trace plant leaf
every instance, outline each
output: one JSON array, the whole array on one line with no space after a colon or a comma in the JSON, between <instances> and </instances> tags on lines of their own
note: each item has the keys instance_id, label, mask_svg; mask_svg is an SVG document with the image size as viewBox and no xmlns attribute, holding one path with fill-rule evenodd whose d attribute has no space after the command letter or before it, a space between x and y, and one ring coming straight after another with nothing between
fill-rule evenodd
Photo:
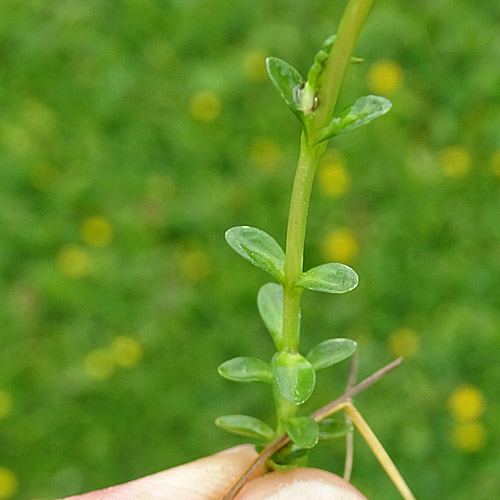
<instances>
[{"instance_id":1,"label":"plant leaf","mask_svg":"<svg viewBox=\"0 0 500 500\"><path fill-rule=\"evenodd\" d=\"M340 113L338 117L334 117L328 126L324 128L319 140L320 141L326 140L336 135L348 132L364 125L376 118L386 113L391 109L392 105L391 101L384 97L369 95L357 99L355 103L343 109Z\"/></svg>"},{"instance_id":2,"label":"plant leaf","mask_svg":"<svg viewBox=\"0 0 500 500\"><path fill-rule=\"evenodd\" d=\"M258 310L263 321L270 333L276 346L280 349L281 347L282 329L283 323L283 291L282 286L276 283L267 283L260 288L258 293L257 300Z\"/></svg>"},{"instance_id":3,"label":"plant leaf","mask_svg":"<svg viewBox=\"0 0 500 500\"><path fill-rule=\"evenodd\" d=\"M266 463L273 469L281 471L291 470L297 467L303 467L307 466L308 456L308 450L302 448L291 442L284 448L270 457Z\"/></svg>"},{"instance_id":4,"label":"plant leaf","mask_svg":"<svg viewBox=\"0 0 500 500\"><path fill-rule=\"evenodd\" d=\"M326 440L338 438L345 436L353 431L353 425L350 423L348 423L344 420L329 419L325 419L319 423L319 440Z\"/></svg>"},{"instance_id":5,"label":"plant leaf","mask_svg":"<svg viewBox=\"0 0 500 500\"><path fill-rule=\"evenodd\" d=\"M294 443L293 442L290 444L286 446L288 447L286 447L288 451L287 455L285 457L285 461L294 461L307 455L308 451L307 449L302 448Z\"/></svg>"},{"instance_id":6,"label":"plant leaf","mask_svg":"<svg viewBox=\"0 0 500 500\"><path fill-rule=\"evenodd\" d=\"M284 421L285 428L291 440L301 448L306 449L314 448L319 440L319 427L317 422L313 419L309 417L296 417Z\"/></svg>"},{"instance_id":7,"label":"plant leaf","mask_svg":"<svg viewBox=\"0 0 500 500\"><path fill-rule=\"evenodd\" d=\"M273 441L276 435L275 431L266 423L256 418L245 415L228 415L219 417L215 420L215 424L219 427L231 433L243 436L261 439L267 442Z\"/></svg>"},{"instance_id":8,"label":"plant leaf","mask_svg":"<svg viewBox=\"0 0 500 500\"><path fill-rule=\"evenodd\" d=\"M296 453L296 455L301 455L294 458L288 458L282 459L275 454L267 460L266 464L273 470L283 472L289 471L297 468L298 467L306 467L308 460L307 450L303 450L305 453Z\"/></svg>"},{"instance_id":9,"label":"plant leaf","mask_svg":"<svg viewBox=\"0 0 500 500\"><path fill-rule=\"evenodd\" d=\"M299 107L300 103L299 92L305 81L298 71L292 66L279 58L271 57L266 58L266 68L272 82L279 92L289 107L301 122L303 121L303 114Z\"/></svg>"},{"instance_id":10,"label":"plant leaf","mask_svg":"<svg viewBox=\"0 0 500 500\"><path fill-rule=\"evenodd\" d=\"M356 342L350 339L340 338L336 338L323 341L311 349L306 357L311 363L313 367L316 371L326 368L346 359L350 357L355 351L357 346Z\"/></svg>"},{"instance_id":11,"label":"plant leaf","mask_svg":"<svg viewBox=\"0 0 500 500\"><path fill-rule=\"evenodd\" d=\"M237 253L256 266L269 273L279 281L282 282L284 278L284 271L285 255L281 247L270 235L259 229L247 226L237 226L226 231L225 236L227 242Z\"/></svg>"},{"instance_id":12,"label":"plant leaf","mask_svg":"<svg viewBox=\"0 0 500 500\"><path fill-rule=\"evenodd\" d=\"M359 278L353 269L345 265L337 263L328 263L313 268L304 273L295 283L296 286L322 292L339 294L348 292L352 290L357 286Z\"/></svg>"},{"instance_id":13,"label":"plant leaf","mask_svg":"<svg viewBox=\"0 0 500 500\"><path fill-rule=\"evenodd\" d=\"M218 367L218 371L221 376L229 380L240 382L256 382L273 383L273 373L270 365L264 361L253 357L236 357L223 363Z\"/></svg>"},{"instance_id":14,"label":"plant leaf","mask_svg":"<svg viewBox=\"0 0 500 500\"><path fill-rule=\"evenodd\" d=\"M294 352L282 351L277 357L274 363L273 369L274 377L279 391L286 400L297 405L304 403L310 396L314 389L316 378L315 372L310 362L300 354Z\"/></svg>"}]
</instances>

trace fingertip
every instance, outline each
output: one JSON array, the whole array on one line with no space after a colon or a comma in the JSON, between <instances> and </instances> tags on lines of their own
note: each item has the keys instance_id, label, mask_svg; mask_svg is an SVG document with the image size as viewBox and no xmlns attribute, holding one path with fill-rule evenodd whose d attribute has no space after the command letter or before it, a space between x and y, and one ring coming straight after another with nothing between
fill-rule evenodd
<instances>
[{"instance_id":1,"label":"fingertip","mask_svg":"<svg viewBox=\"0 0 500 500\"><path fill-rule=\"evenodd\" d=\"M357 489L348 482L329 472L322 470L310 468L300 468L287 472L273 472L249 482L236 497L235 500L302 500L306 498L310 500L368 500Z\"/></svg>"}]
</instances>

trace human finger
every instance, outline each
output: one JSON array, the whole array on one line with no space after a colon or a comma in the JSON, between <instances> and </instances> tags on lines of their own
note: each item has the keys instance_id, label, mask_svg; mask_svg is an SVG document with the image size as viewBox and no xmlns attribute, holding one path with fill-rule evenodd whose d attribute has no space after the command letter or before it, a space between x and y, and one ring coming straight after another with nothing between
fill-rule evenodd
<instances>
[{"instance_id":1,"label":"human finger","mask_svg":"<svg viewBox=\"0 0 500 500\"><path fill-rule=\"evenodd\" d=\"M126 483L101 490L67 498L62 500L218 500L226 490L229 484L247 468L257 456L253 446L249 445L241 445L210 456L139 479ZM252 478L264 473L261 467Z\"/></svg>"}]
</instances>

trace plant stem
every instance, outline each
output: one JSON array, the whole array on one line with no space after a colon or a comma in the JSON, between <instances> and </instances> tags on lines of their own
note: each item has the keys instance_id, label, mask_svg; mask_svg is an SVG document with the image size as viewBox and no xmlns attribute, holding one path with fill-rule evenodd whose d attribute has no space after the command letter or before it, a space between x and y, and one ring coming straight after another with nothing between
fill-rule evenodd
<instances>
[{"instance_id":1,"label":"plant stem","mask_svg":"<svg viewBox=\"0 0 500 500\"><path fill-rule=\"evenodd\" d=\"M277 425L276 430L277 434L285 433L285 429L284 422L285 420L293 417L296 413L297 406L291 403L284 398L280 393L277 387L273 387L273 395L274 397L277 415Z\"/></svg>"},{"instance_id":2,"label":"plant stem","mask_svg":"<svg viewBox=\"0 0 500 500\"><path fill-rule=\"evenodd\" d=\"M350 0L343 15L336 38L326 64L325 71L322 83L318 93L318 107L314 117L313 126L318 131L330 123L341 87L350 62L350 58L363 25L370 10L375 0Z\"/></svg>"},{"instance_id":3,"label":"plant stem","mask_svg":"<svg viewBox=\"0 0 500 500\"><path fill-rule=\"evenodd\" d=\"M293 285L303 272L303 258L305 237L309 203L315 173L319 159L326 146L316 147L310 145L307 135L303 133L301 137L300 153L292 191L289 213L286 248L285 269L283 325L283 345L286 350L298 351L299 341L299 325L301 290Z\"/></svg>"}]
</instances>

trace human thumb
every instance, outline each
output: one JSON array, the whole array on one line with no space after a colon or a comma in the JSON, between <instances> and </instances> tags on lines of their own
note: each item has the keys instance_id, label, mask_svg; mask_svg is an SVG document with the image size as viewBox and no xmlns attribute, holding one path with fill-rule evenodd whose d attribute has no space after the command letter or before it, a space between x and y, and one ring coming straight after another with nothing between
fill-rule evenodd
<instances>
[{"instance_id":1,"label":"human thumb","mask_svg":"<svg viewBox=\"0 0 500 500\"><path fill-rule=\"evenodd\" d=\"M368 500L361 493L348 482L329 472L322 470L310 468L300 468L287 472L273 472L247 483L235 500L360 500Z\"/></svg>"}]
</instances>

